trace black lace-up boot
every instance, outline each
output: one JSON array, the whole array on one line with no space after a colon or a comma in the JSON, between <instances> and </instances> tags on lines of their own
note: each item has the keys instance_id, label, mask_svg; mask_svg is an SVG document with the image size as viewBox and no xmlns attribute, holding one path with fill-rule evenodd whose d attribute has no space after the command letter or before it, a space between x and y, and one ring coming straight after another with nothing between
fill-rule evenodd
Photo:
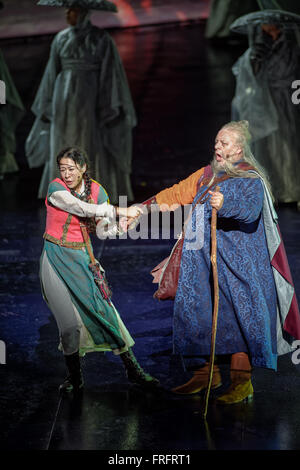
<instances>
[{"instance_id":1,"label":"black lace-up boot","mask_svg":"<svg viewBox=\"0 0 300 470\"><path fill-rule=\"evenodd\" d=\"M153 377L149 374L144 371L138 362L133 353L131 349L127 349L129 350L124 353L120 354L120 356L123 362L125 367L128 380L133 383L151 388L159 386L159 380Z\"/></svg>"},{"instance_id":2,"label":"black lace-up boot","mask_svg":"<svg viewBox=\"0 0 300 470\"><path fill-rule=\"evenodd\" d=\"M68 372L68 374L64 382L60 385L59 389L60 393L69 393L73 391L74 393L78 392L83 389L84 383L80 364L80 360L79 353L77 352L70 355L65 355L65 360Z\"/></svg>"}]
</instances>

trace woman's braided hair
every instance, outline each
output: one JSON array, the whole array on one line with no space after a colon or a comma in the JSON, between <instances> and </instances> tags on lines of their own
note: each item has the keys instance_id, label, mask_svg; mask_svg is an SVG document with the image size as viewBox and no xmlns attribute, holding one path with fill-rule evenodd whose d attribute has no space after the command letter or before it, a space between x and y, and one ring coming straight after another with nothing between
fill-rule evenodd
<instances>
[{"instance_id":1,"label":"woman's braided hair","mask_svg":"<svg viewBox=\"0 0 300 470\"><path fill-rule=\"evenodd\" d=\"M69 158L73 160L76 165L82 168L86 164L86 170L83 176L85 187L84 193L81 196L72 189L70 189L72 195L85 202L91 202L92 198L91 194L91 190L92 180L88 172L89 166L88 158L85 152L77 148L73 147L67 147L59 152L56 159L58 167L62 158ZM82 218L89 232L95 233L96 229L96 224L94 218Z\"/></svg>"}]
</instances>

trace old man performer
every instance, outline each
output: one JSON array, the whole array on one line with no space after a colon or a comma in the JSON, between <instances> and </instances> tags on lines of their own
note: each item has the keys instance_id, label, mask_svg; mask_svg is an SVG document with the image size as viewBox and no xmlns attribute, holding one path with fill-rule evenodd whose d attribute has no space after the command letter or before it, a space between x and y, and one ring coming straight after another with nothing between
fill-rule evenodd
<instances>
[{"instance_id":1,"label":"old man performer","mask_svg":"<svg viewBox=\"0 0 300 470\"><path fill-rule=\"evenodd\" d=\"M210 255L210 228L212 208L218 210L217 229L217 259L219 283L219 310L216 340L216 355L231 355L231 383L229 389L217 399L218 403L227 404L236 403L251 398L253 394L251 375L252 368L259 367L277 370L277 356L291 351L292 338L300 338L299 312L291 275L277 222L277 216L273 206L271 188L265 173L256 161L250 150L250 137L247 121L233 121L221 128L216 137L214 157L210 165L200 169L181 182L158 193L151 201L157 203L161 210L175 205L198 204L197 210L193 210L190 222L197 231L202 223L205 231L201 248L191 250L189 242L185 239L182 251L178 283L174 305L174 352L183 356L201 356L207 359L210 354L211 338L213 288ZM193 376L188 382L173 389L177 394L191 394L199 392L208 386L208 362L203 367L195 371ZM222 384L219 368L215 364L213 376L212 387L217 388ZM214 190L217 178L220 191ZM208 188L207 197L203 199L203 194Z\"/></svg>"}]
</instances>

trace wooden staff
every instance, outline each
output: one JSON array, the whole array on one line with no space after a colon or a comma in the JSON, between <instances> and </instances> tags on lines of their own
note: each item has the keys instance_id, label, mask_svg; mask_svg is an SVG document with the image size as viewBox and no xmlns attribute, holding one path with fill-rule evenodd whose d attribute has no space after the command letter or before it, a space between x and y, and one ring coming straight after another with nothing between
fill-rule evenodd
<instances>
[{"instance_id":1,"label":"wooden staff","mask_svg":"<svg viewBox=\"0 0 300 470\"><path fill-rule=\"evenodd\" d=\"M218 274L217 267L217 242L216 238L217 218L217 210L214 208L212 208L211 227L211 260L213 275L214 297L214 303L212 321L211 344L210 358L209 365L209 379L208 384L205 395L205 404L203 416L205 420L207 413L208 403L210 392L213 374L214 363L215 357L215 344L217 327L219 296ZM217 193L220 189L219 186L216 186L215 190Z\"/></svg>"}]
</instances>

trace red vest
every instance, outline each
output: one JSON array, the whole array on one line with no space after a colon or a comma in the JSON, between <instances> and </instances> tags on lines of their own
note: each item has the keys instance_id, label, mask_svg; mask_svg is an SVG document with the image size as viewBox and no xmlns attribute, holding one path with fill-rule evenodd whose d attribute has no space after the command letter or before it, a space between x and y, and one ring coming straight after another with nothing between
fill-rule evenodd
<instances>
[{"instance_id":1,"label":"red vest","mask_svg":"<svg viewBox=\"0 0 300 470\"><path fill-rule=\"evenodd\" d=\"M44 235L45 239L62 246L71 248L80 249L85 246L82 233L80 226L81 218L75 215L73 215L49 204L47 197L46 198L45 203L47 210L46 227ZM89 202L93 203L97 203L100 186L97 182L92 181L91 188L91 193ZM57 178L52 182L57 182L70 192L70 190L64 182L61 179Z\"/></svg>"}]
</instances>

